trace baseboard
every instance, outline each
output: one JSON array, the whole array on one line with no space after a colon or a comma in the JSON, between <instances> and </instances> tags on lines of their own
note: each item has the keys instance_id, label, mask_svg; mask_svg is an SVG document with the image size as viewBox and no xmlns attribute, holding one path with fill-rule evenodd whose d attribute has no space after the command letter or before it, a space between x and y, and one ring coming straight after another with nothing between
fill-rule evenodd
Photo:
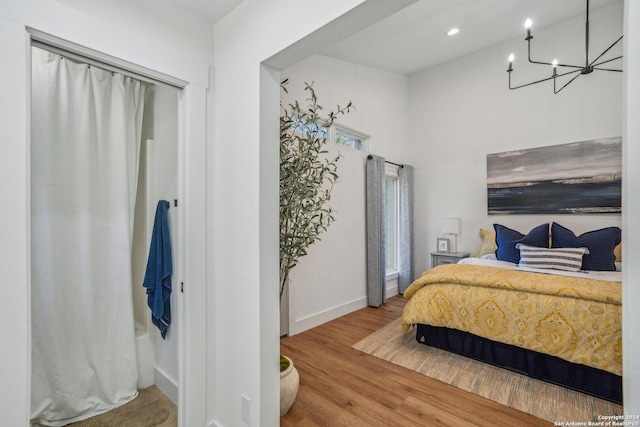
<instances>
[{"instance_id":1,"label":"baseboard","mask_svg":"<svg viewBox=\"0 0 640 427\"><path fill-rule=\"evenodd\" d=\"M158 367L154 367L154 383L162 393L166 395L177 407L178 405L178 386L176 382L160 369Z\"/></svg>"},{"instance_id":2,"label":"baseboard","mask_svg":"<svg viewBox=\"0 0 640 427\"><path fill-rule=\"evenodd\" d=\"M363 308L367 306L367 297L365 296L315 314L294 321L290 326L289 335L291 336L308 330L355 311ZM386 288L386 294L387 298L394 296L398 294L397 282L393 281L393 285Z\"/></svg>"},{"instance_id":3,"label":"baseboard","mask_svg":"<svg viewBox=\"0 0 640 427\"><path fill-rule=\"evenodd\" d=\"M365 307L367 306L367 297L362 297L343 304L309 316L299 319L293 321L289 329L289 336L294 335L328 322L342 316Z\"/></svg>"},{"instance_id":4,"label":"baseboard","mask_svg":"<svg viewBox=\"0 0 640 427\"><path fill-rule=\"evenodd\" d=\"M394 286L388 287L386 289L386 297L389 298L391 297L399 294L398 289L397 283L395 281L393 285Z\"/></svg>"}]
</instances>

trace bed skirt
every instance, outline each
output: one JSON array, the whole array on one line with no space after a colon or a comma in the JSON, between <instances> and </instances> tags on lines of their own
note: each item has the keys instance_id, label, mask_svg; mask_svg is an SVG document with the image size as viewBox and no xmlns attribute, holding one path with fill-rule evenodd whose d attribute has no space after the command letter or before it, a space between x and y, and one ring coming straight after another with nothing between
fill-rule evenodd
<instances>
[{"instance_id":1,"label":"bed skirt","mask_svg":"<svg viewBox=\"0 0 640 427\"><path fill-rule=\"evenodd\" d=\"M622 405L622 377L608 372L584 365L569 362L557 357L490 340L462 331L440 327L417 324L416 340L421 343L482 361L521 373L533 378L553 383L617 403Z\"/></svg>"}]
</instances>

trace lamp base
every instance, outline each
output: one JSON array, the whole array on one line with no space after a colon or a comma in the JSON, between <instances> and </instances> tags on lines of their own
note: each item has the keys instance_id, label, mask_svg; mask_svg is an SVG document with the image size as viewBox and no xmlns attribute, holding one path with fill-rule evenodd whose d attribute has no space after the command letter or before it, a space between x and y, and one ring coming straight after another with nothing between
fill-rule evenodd
<instances>
[{"instance_id":1,"label":"lamp base","mask_svg":"<svg viewBox=\"0 0 640 427\"><path fill-rule=\"evenodd\" d=\"M457 251L457 235L455 234L446 234L449 240L449 253L456 253Z\"/></svg>"}]
</instances>

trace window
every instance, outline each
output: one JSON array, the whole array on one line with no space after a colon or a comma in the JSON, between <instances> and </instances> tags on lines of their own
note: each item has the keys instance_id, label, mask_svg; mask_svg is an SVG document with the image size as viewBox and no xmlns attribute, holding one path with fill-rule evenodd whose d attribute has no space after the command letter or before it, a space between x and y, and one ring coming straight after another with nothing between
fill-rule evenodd
<instances>
[{"instance_id":1,"label":"window","mask_svg":"<svg viewBox=\"0 0 640 427\"><path fill-rule=\"evenodd\" d=\"M339 124L334 123L331 129L332 138L336 144L352 148L361 151L369 151L369 136Z\"/></svg>"},{"instance_id":2,"label":"window","mask_svg":"<svg viewBox=\"0 0 640 427\"><path fill-rule=\"evenodd\" d=\"M319 125L316 123L309 124L304 120L296 116L291 116L291 126L297 133L306 135L310 133L316 133L316 136L321 139L327 139L328 129Z\"/></svg>"},{"instance_id":3,"label":"window","mask_svg":"<svg viewBox=\"0 0 640 427\"><path fill-rule=\"evenodd\" d=\"M370 151L370 137L367 135L334 122L332 126L328 128L315 124L310 124L296 116L291 116L291 126L294 131L300 134L316 133L316 136L321 139L325 139L328 137L338 145L344 146L361 151Z\"/></svg>"},{"instance_id":4,"label":"window","mask_svg":"<svg viewBox=\"0 0 640 427\"><path fill-rule=\"evenodd\" d=\"M398 199L398 174L397 167L392 165L387 165L385 173L384 185L385 199L384 216L386 237L385 242L385 259L387 280L393 279L397 277L398 265L398 212L399 208Z\"/></svg>"}]
</instances>

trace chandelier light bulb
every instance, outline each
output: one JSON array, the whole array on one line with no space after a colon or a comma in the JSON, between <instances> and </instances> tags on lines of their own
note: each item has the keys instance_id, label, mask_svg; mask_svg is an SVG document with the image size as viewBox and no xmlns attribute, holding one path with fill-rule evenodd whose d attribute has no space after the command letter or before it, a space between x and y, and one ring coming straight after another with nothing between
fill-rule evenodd
<instances>
[{"instance_id":1,"label":"chandelier light bulb","mask_svg":"<svg viewBox=\"0 0 640 427\"><path fill-rule=\"evenodd\" d=\"M448 36L451 36L456 34L460 31L458 27L450 29L447 33Z\"/></svg>"},{"instance_id":2,"label":"chandelier light bulb","mask_svg":"<svg viewBox=\"0 0 640 427\"><path fill-rule=\"evenodd\" d=\"M513 65L514 55L515 54L511 53L508 58L509 64L507 71L507 72L511 73L513 70Z\"/></svg>"},{"instance_id":3,"label":"chandelier light bulb","mask_svg":"<svg viewBox=\"0 0 640 427\"><path fill-rule=\"evenodd\" d=\"M528 17L525 21L525 25L527 36L526 40L529 41L532 39L531 32L532 20L529 18Z\"/></svg>"},{"instance_id":4,"label":"chandelier light bulb","mask_svg":"<svg viewBox=\"0 0 640 427\"><path fill-rule=\"evenodd\" d=\"M552 62L553 67L557 67L558 63L558 60L556 59L555 58Z\"/></svg>"}]
</instances>

